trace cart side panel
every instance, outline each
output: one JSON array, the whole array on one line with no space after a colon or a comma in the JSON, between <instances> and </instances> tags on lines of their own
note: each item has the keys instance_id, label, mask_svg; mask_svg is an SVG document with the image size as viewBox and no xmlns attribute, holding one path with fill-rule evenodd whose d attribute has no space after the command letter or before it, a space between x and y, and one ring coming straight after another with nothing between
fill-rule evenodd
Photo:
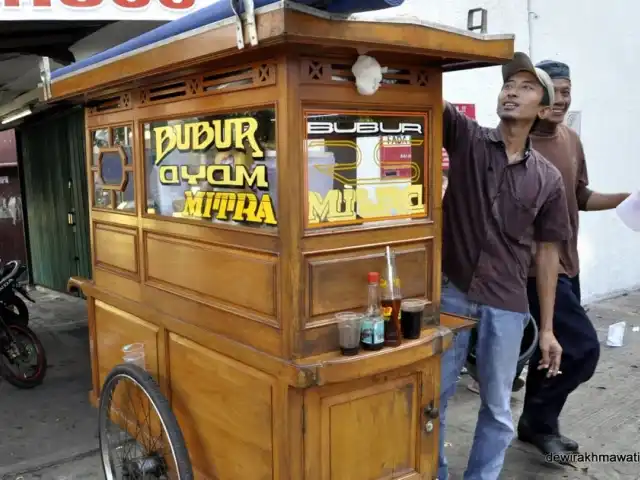
<instances>
[{"instance_id":1,"label":"cart side panel","mask_svg":"<svg viewBox=\"0 0 640 480\"><path fill-rule=\"evenodd\" d=\"M204 478L223 478L251 479L286 478L272 473L277 472L274 446L279 440L274 437L274 417L273 413L276 382L275 378L172 333L169 338L170 366L170 378L172 394L172 408L183 430L193 465Z\"/></svg>"}]
</instances>

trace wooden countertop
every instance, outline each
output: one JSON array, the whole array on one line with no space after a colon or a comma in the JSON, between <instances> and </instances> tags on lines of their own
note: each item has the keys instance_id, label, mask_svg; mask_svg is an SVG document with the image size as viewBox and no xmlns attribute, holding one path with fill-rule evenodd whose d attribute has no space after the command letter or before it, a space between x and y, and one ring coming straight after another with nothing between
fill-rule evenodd
<instances>
[{"instance_id":1,"label":"wooden countertop","mask_svg":"<svg viewBox=\"0 0 640 480\"><path fill-rule=\"evenodd\" d=\"M307 357L292 361L275 357L246 346L224 339L218 335L197 330L201 344L234 358L238 358L248 365L260 365L270 374L286 380L288 384L296 388L307 388L320 385L350 381L386 372L412 364L443 352L450 347L454 332L472 327L476 322L468 318L440 313L440 326L429 326L423 329L420 338L415 340L407 340L397 347L384 348L378 351L362 351L356 356L344 356L338 351ZM91 297L106 300L111 304L140 316L144 315L155 323L190 338L195 334L194 327L156 311L151 306L129 300L97 287L92 281L73 276L69 281L69 291L78 290Z\"/></svg>"},{"instance_id":2,"label":"wooden countertop","mask_svg":"<svg viewBox=\"0 0 640 480\"><path fill-rule=\"evenodd\" d=\"M440 319L441 326L430 326L423 329L419 339L411 340L405 340L399 347L386 347L377 351L361 350L359 354L352 356L344 356L338 351L306 358L296 361L295 365L303 371L314 370L314 384L320 385L343 382L374 375L406 366L432 356L440 354L450 347L454 332L467 328L472 328L475 322L468 318L445 314L441 314Z\"/></svg>"}]
</instances>

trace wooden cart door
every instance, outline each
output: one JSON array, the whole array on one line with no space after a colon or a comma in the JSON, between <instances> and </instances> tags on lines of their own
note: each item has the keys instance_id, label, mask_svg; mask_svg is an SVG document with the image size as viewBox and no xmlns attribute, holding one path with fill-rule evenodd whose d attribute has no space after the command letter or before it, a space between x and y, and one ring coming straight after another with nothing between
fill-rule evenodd
<instances>
[{"instance_id":1,"label":"wooden cart door","mask_svg":"<svg viewBox=\"0 0 640 480\"><path fill-rule=\"evenodd\" d=\"M381 480L391 479L414 480L435 478L437 469L438 431L437 420L430 419L432 427L424 428L425 407L433 404L439 377L438 358L433 358L411 373L408 369L360 381L327 386L307 391L305 402L305 480Z\"/></svg>"}]
</instances>

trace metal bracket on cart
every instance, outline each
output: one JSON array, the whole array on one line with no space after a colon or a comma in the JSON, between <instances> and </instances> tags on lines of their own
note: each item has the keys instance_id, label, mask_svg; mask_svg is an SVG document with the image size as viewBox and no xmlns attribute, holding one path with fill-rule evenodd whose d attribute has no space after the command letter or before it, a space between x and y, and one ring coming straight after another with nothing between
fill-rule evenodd
<instances>
[{"instance_id":1,"label":"metal bracket on cart","mask_svg":"<svg viewBox=\"0 0 640 480\"><path fill-rule=\"evenodd\" d=\"M43 96L44 101L48 101L51 97L51 76L50 61L49 57L41 57L39 64L41 84L43 91Z\"/></svg>"},{"instance_id":2,"label":"metal bracket on cart","mask_svg":"<svg viewBox=\"0 0 640 480\"><path fill-rule=\"evenodd\" d=\"M258 38L255 17L255 9L253 0L230 0L231 7L235 15L236 32L237 42L237 48L241 50L245 48L244 27L246 25L249 36L249 41L252 46L258 46ZM245 22L243 25L243 15Z\"/></svg>"}]
</instances>

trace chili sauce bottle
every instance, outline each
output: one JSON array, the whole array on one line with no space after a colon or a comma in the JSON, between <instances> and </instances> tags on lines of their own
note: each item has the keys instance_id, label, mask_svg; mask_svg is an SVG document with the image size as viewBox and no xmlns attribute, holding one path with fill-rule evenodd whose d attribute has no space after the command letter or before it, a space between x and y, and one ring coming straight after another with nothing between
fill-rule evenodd
<instances>
[{"instance_id":1,"label":"chili sauce bottle","mask_svg":"<svg viewBox=\"0 0 640 480\"><path fill-rule=\"evenodd\" d=\"M378 272L370 272L368 275L368 306L366 315L362 322L361 337L362 348L366 350L380 350L384 345L384 321L381 315L380 294L380 276Z\"/></svg>"}]
</instances>

